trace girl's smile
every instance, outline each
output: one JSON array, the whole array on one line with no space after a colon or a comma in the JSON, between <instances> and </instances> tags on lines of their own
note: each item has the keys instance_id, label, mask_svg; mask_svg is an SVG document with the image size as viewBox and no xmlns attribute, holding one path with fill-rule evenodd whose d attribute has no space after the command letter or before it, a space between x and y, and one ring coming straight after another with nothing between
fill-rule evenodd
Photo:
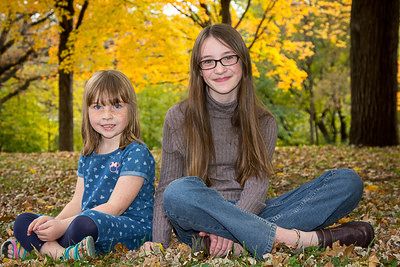
<instances>
[{"instance_id":1,"label":"girl's smile","mask_svg":"<svg viewBox=\"0 0 400 267\"><path fill-rule=\"evenodd\" d=\"M106 124L104 125L100 125L107 131L112 131L116 125L117 124Z\"/></svg>"},{"instance_id":2,"label":"girl's smile","mask_svg":"<svg viewBox=\"0 0 400 267\"><path fill-rule=\"evenodd\" d=\"M230 79L230 77L221 77L223 78L218 78L213 81L220 82L224 82Z\"/></svg>"}]
</instances>

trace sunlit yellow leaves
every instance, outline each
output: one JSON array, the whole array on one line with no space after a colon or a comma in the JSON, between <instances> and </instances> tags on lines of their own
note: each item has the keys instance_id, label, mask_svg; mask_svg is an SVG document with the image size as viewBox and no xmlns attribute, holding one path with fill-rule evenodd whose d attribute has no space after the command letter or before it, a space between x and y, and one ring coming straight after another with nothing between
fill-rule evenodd
<instances>
[{"instance_id":1,"label":"sunlit yellow leaves","mask_svg":"<svg viewBox=\"0 0 400 267\"><path fill-rule=\"evenodd\" d=\"M77 63L76 68L83 75L77 78L86 79L94 69L117 68L123 72L132 80L137 92L150 85L160 83L169 83L178 84L187 83L189 64L189 49L193 45L194 39L201 28L197 27L181 16L169 17L162 13L164 2L145 1L132 4L122 1L107 1L103 3L98 2L91 2L92 6L88 11L88 16L80 31L76 46L77 50L74 56ZM95 13L105 13L109 16L96 16Z\"/></svg>"},{"instance_id":2,"label":"sunlit yellow leaves","mask_svg":"<svg viewBox=\"0 0 400 267\"><path fill-rule=\"evenodd\" d=\"M353 170L357 172L358 173L362 171L362 168L361 168L357 166L356 166L352 168L354 169Z\"/></svg>"},{"instance_id":3,"label":"sunlit yellow leaves","mask_svg":"<svg viewBox=\"0 0 400 267\"><path fill-rule=\"evenodd\" d=\"M63 51L62 56L66 58L60 67L66 71L75 71L75 81L85 81L96 69L117 68L127 74L139 91L150 85L168 83L186 85L188 77L190 52L194 40L201 29L199 25L193 22L189 15L197 16L200 22L220 23L220 3L209 0L196 1L198 0L182 1L162 0L156 1L92 0L89 5L79 31L73 31L69 41L76 49ZM300 89L306 75L296 63L313 56L313 46L311 42L293 37L299 34L311 38L321 38L329 41L339 47L347 46L348 35L344 27L349 21L351 1L298 1L294 2L282 0L256 0L251 2L251 6L238 28L244 38L247 45L251 46L251 52L254 63L266 61L272 63L268 75L274 78L278 87L285 90L292 88ZM38 38L38 45L50 44L49 61L52 65L57 63L57 48L59 28L55 26L47 28L46 38ZM34 9L40 7L43 12L50 10L55 4L51 1L21 1L12 1L15 9ZM246 2L235 1L231 3L232 25L236 24L246 8ZM76 10L78 13L84 0L76 0ZM254 77L266 75L254 67ZM164 11L167 4L172 11L167 15ZM3 2L0 8L7 9ZM60 16L60 11L56 9L56 15Z\"/></svg>"},{"instance_id":4,"label":"sunlit yellow leaves","mask_svg":"<svg viewBox=\"0 0 400 267\"><path fill-rule=\"evenodd\" d=\"M367 185L366 185L364 189L366 190L364 191L371 192L378 191L379 189L379 187L377 185L369 184Z\"/></svg>"},{"instance_id":5,"label":"sunlit yellow leaves","mask_svg":"<svg viewBox=\"0 0 400 267\"><path fill-rule=\"evenodd\" d=\"M201 27L190 19L190 14L197 17L198 21L216 23L220 22L220 4L214 1L176 1L166 0L152 1L94 0L89 3L83 22L78 31L74 31L70 38L70 47L74 46L75 50L68 49L61 55L66 58L60 67L66 71L75 71L75 81L84 81L97 69L116 68L126 73L133 82L138 91L153 84L169 83L182 85L187 84L189 65L190 50ZM256 0L251 2L251 6L238 28L245 40L246 44L250 46L254 62L270 61L272 65L269 75L272 75L281 89L300 88L306 76L294 62L312 56L312 48L308 42L291 40L287 39L301 31L306 35L313 34L314 21L307 24L302 28L297 27L307 15L313 12L318 12L326 16L338 16L337 5L322 2L322 9L301 1L294 4L289 1L279 0ZM53 27L48 29L51 36L50 63L57 63L57 36L59 29ZM236 24L244 11L246 3L236 2L236 6L231 4L232 24ZM323 37L343 45L336 36L340 33L331 34L325 30L320 33ZM163 12L166 5L175 11L167 15ZM83 1L76 1L76 11L78 12ZM255 78L263 75L255 68Z\"/></svg>"},{"instance_id":6,"label":"sunlit yellow leaves","mask_svg":"<svg viewBox=\"0 0 400 267\"><path fill-rule=\"evenodd\" d=\"M347 46L347 42L342 40L336 40L335 42L331 41L334 43L336 43L336 46L340 48L346 48Z\"/></svg>"},{"instance_id":7,"label":"sunlit yellow leaves","mask_svg":"<svg viewBox=\"0 0 400 267\"><path fill-rule=\"evenodd\" d=\"M397 94L397 110L400 111L400 91L398 91Z\"/></svg>"},{"instance_id":8,"label":"sunlit yellow leaves","mask_svg":"<svg viewBox=\"0 0 400 267\"><path fill-rule=\"evenodd\" d=\"M283 42L283 46L286 51L291 52L293 53L298 51L298 44L297 46L296 42L288 40L284 40Z\"/></svg>"},{"instance_id":9,"label":"sunlit yellow leaves","mask_svg":"<svg viewBox=\"0 0 400 267\"><path fill-rule=\"evenodd\" d=\"M298 31L305 36L311 38L318 38L329 42L335 46L340 48L344 48L347 46L349 38L348 27L350 19L351 0L347 0L343 1L310 1L308 10L309 12L306 16L306 21L303 26Z\"/></svg>"},{"instance_id":10,"label":"sunlit yellow leaves","mask_svg":"<svg viewBox=\"0 0 400 267\"><path fill-rule=\"evenodd\" d=\"M352 219L348 217L343 217L345 218L341 218L338 222L338 223L342 224L352 221Z\"/></svg>"}]
</instances>

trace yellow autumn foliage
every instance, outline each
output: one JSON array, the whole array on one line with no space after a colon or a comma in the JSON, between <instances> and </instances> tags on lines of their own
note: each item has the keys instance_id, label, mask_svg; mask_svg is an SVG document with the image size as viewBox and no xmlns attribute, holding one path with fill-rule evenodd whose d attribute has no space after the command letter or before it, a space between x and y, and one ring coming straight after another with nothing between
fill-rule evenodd
<instances>
[{"instance_id":1,"label":"yellow autumn foliage","mask_svg":"<svg viewBox=\"0 0 400 267\"><path fill-rule=\"evenodd\" d=\"M221 9L220 3L212 0L195 0L185 1L159 0L155 1L145 0L136 1L116 0L91 0L80 28L71 35L69 42L75 48L64 51L64 55L68 55L61 68L74 72L74 78L77 82L86 80L95 70L116 68L124 72L132 80L137 92L150 85L167 84L187 85L188 79L190 52L195 39L202 28L198 23L221 23L220 13ZM349 22L351 0L333 1L316 1L254 0L237 28L244 38L252 56L255 77L266 75L277 81L277 86L282 89L301 89L306 75L297 63L313 55L313 43L305 39L301 40L295 36L315 37L328 40L340 47L346 47L347 33L344 26ZM26 13L33 10L44 13L54 9L54 1L38 1L18 0L16 1L1 1L0 8L2 13L12 10ZM49 45L49 64L57 64L58 40L59 29L55 23L44 32L38 33L37 46ZM232 1L230 9L233 27L238 23L247 5L247 1ZM261 74L256 65L262 62L268 62L270 70ZM84 0L76 0L74 20L75 21ZM55 10L57 17L60 11Z\"/></svg>"}]
</instances>

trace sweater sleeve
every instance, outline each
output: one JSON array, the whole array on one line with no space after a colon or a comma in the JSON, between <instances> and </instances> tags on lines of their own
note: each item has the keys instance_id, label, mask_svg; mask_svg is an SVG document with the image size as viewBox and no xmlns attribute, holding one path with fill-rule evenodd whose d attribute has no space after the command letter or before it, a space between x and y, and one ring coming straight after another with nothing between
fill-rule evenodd
<instances>
[{"instance_id":1,"label":"sweater sleeve","mask_svg":"<svg viewBox=\"0 0 400 267\"><path fill-rule=\"evenodd\" d=\"M179 138L173 130L170 124L172 120L170 119L172 115L168 112L166 117L163 130L162 153L161 171L159 184L156 190L153 218L153 234L152 232L153 241L162 243L164 247L168 247L170 240L172 227L164 211L163 204L163 193L168 184L174 180L183 176L184 162L183 157L179 152L177 148L176 142Z\"/></svg>"},{"instance_id":2,"label":"sweater sleeve","mask_svg":"<svg viewBox=\"0 0 400 267\"><path fill-rule=\"evenodd\" d=\"M255 214L259 214L265 206L266 193L268 188L269 182L267 178L251 177L245 182L239 201L235 204L242 209L250 212ZM261 119L261 129L263 137L266 141L265 141L267 152L268 157L272 160L272 156L274 151L277 137L277 126L275 120L272 116L267 116L269 117Z\"/></svg>"}]
</instances>

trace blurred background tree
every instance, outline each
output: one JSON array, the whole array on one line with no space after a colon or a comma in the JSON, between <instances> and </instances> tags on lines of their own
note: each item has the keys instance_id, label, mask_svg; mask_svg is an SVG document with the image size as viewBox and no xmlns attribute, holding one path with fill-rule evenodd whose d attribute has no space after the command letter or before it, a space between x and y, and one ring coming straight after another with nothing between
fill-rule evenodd
<instances>
[{"instance_id":1,"label":"blurred background tree","mask_svg":"<svg viewBox=\"0 0 400 267\"><path fill-rule=\"evenodd\" d=\"M80 149L81 101L84 83L93 72L102 69L118 69L125 73L132 81L138 96L143 140L152 148L159 148L161 143L163 119L168 108L185 97L188 80L190 51L197 35L206 25L223 22L230 24L242 34L252 56L257 93L263 102L276 116L279 128L278 145L322 144L347 144L350 124L350 22L351 0L330 1L242 0L173 1L127 0L46 0L42 1L17 0L1 2L0 10L0 151L47 151ZM61 38L66 32L68 27L68 36ZM67 92L67 96L59 92Z\"/></svg>"},{"instance_id":2,"label":"blurred background tree","mask_svg":"<svg viewBox=\"0 0 400 267\"><path fill-rule=\"evenodd\" d=\"M399 33L399 0L390 0L378 2L372 1L353 0L351 19L351 98L352 102L351 111L352 121L350 135L350 143L357 145L382 146L391 146L399 144L396 96L398 92L398 55Z\"/></svg>"}]
</instances>

